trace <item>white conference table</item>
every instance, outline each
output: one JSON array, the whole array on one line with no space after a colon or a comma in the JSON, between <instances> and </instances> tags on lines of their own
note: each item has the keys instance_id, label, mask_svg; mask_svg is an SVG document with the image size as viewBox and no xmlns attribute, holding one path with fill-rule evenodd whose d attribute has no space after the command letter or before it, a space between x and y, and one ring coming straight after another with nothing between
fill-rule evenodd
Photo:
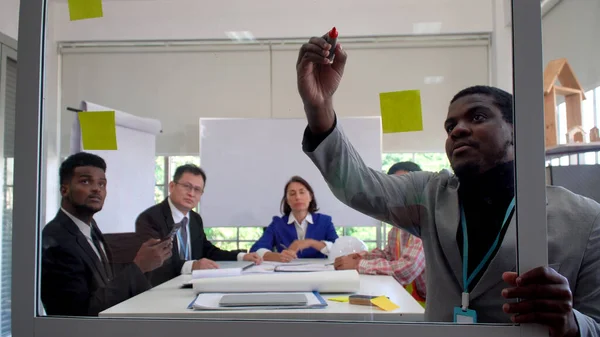
<instances>
[{"instance_id":1,"label":"white conference table","mask_svg":"<svg viewBox=\"0 0 600 337\"><path fill-rule=\"evenodd\" d=\"M191 275L181 275L175 278L110 308L100 313L99 317L110 318L170 318L215 319L253 319L286 320L335 321L407 321L416 322L423 321L424 309L399 283L390 276L360 275L360 289L357 294L389 297L399 308L392 311L384 311L379 308L332 301L326 299L335 297L346 296L351 294L320 294L327 300L328 307L320 309L257 310L240 310L224 311L196 310L188 309L189 304L195 299L196 295L192 288L182 288L182 284L191 279Z\"/></svg>"}]
</instances>

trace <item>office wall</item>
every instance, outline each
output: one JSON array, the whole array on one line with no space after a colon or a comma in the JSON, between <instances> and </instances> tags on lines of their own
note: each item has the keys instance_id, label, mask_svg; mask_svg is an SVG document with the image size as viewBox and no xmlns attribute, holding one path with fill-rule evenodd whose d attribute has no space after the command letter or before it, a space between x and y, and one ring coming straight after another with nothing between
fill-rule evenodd
<instances>
[{"instance_id":1,"label":"office wall","mask_svg":"<svg viewBox=\"0 0 600 337\"><path fill-rule=\"evenodd\" d=\"M62 101L64 106L78 106L79 100L88 100L123 110L136 115L160 120L163 126L163 133L157 137L157 153L171 155L198 154L199 117L294 118L304 118L304 112L297 90L295 67L299 45L281 47L229 45L225 46L209 46L148 48L144 47L94 48L79 47L65 50L62 56ZM443 128L448 102L456 92L470 85L489 83L489 50L487 38L472 40L416 44L405 41L370 43L343 43L349 58L343 81L335 97L336 112L341 116L376 116L380 115L379 92L417 89L421 91L424 131L384 135L382 148L386 152L442 152L446 136ZM75 116L69 112L62 114L61 131L62 151L66 153L69 130ZM432 77L442 79L439 83L429 83Z\"/></svg>"},{"instance_id":2,"label":"office wall","mask_svg":"<svg viewBox=\"0 0 600 337\"><path fill-rule=\"evenodd\" d=\"M193 0L149 0L143 1L103 1L104 17L100 20L69 21L66 1L51 4L56 7L56 16L52 24L56 25L56 41L152 40L193 39L224 39L226 31L250 31L256 38L285 38L304 37L323 33L335 25L344 36L387 35L403 35L412 34L426 23L440 23L440 29L437 33L489 32L493 29L491 17L492 0L381 0L359 1L337 0L318 1L286 0L263 0L259 2L244 0L201 1Z\"/></svg>"},{"instance_id":3,"label":"office wall","mask_svg":"<svg viewBox=\"0 0 600 337\"><path fill-rule=\"evenodd\" d=\"M491 84L504 90L513 93L512 55L512 39L511 10L511 0L493 0L492 14L493 26L491 49Z\"/></svg>"},{"instance_id":4,"label":"office wall","mask_svg":"<svg viewBox=\"0 0 600 337\"><path fill-rule=\"evenodd\" d=\"M20 0L0 0L0 33L4 34L8 36L13 39L17 40L18 31L19 13L19 8Z\"/></svg>"},{"instance_id":5,"label":"office wall","mask_svg":"<svg viewBox=\"0 0 600 337\"><path fill-rule=\"evenodd\" d=\"M54 33L55 25L47 24L46 51L46 84L44 88L44 133L45 139L42 150L43 158L43 162L46 163L44 174L42 181L42 194L46 197L41 199L41 209L47 211L41 215L41 223L45 224L48 220L53 218L58 210L60 201L59 184L59 168L61 159L60 152L60 140L61 130L60 126L61 116L61 105L59 97L60 77L60 67L59 63L60 57L57 52ZM48 5L47 16L49 22L54 22L55 6ZM67 140L66 147L69 143Z\"/></svg>"},{"instance_id":6,"label":"office wall","mask_svg":"<svg viewBox=\"0 0 600 337\"><path fill-rule=\"evenodd\" d=\"M361 1L331 0L319 2L319 11L314 10L313 1L265 0L255 8L255 2L242 0L211 1L210 10L202 2L193 0L113 1L104 1L104 18L74 22L69 21L66 0L55 0L48 3L48 20L46 73L45 124L46 140L44 152L47 165L45 175L46 217L51 218L58 207L57 176L60 159L61 135L66 132L61 130L62 119L66 116L64 109L66 105L61 100L62 56L57 53L57 43L61 41L95 41L177 39L223 39L227 30L249 30L258 38L304 38L318 34L336 24L345 36L384 35L411 35L432 23L440 29L429 32L443 34L490 33L494 30L493 21L492 0L409 0L399 1L385 0Z\"/></svg>"},{"instance_id":7,"label":"office wall","mask_svg":"<svg viewBox=\"0 0 600 337\"><path fill-rule=\"evenodd\" d=\"M376 0L367 2L332 0L321 2L317 12L311 2L298 1L264 0L259 5L245 0L229 0L211 3L210 11L200 2L193 0L180 0L176 2L164 0L150 1L104 1L104 18L73 22L69 21L66 1L54 1L49 4L48 54L52 54L58 49L55 42L68 41L93 41L187 39L223 39L227 30L249 30L258 38L303 38L320 33L335 24L345 36L386 35L411 35L417 33L461 34L468 33L489 33L493 30L492 9L492 0L431 0L409 1ZM59 123L58 133L63 133L60 120L71 116L58 117L66 105L75 102L56 100L60 91L59 67L66 63L58 56L48 55L46 115ZM490 83L489 68L487 78L478 78L472 83ZM182 153L194 152L194 148L189 149L185 147L177 150ZM118 105L123 109L130 111L139 111L125 106ZM54 125L48 127L48 132L54 132ZM431 22L434 30L427 30ZM188 134L180 134L179 139ZM482 62L476 62L477 68Z\"/></svg>"},{"instance_id":8,"label":"office wall","mask_svg":"<svg viewBox=\"0 0 600 337\"><path fill-rule=\"evenodd\" d=\"M583 87L588 91L600 85L600 39L600 0L561 0L543 19L543 55L545 64L554 59L564 57L568 59Z\"/></svg>"}]
</instances>

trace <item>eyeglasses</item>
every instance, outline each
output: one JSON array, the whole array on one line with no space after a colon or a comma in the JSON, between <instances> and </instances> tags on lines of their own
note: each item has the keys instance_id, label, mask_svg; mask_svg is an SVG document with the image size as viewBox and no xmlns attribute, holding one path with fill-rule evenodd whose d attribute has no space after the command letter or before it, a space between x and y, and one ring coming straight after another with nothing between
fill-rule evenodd
<instances>
[{"instance_id":1,"label":"eyeglasses","mask_svg":"<svg viewBox=\"0 0 600 337\"><path fill-rule=\"evenodd\" d=\"M182 187L188 192L190 192L194 194L202 195L204 191L203 188L195 186L189 183L180 183L176 182L174 183Z\"/></svg>"}]
</instances>

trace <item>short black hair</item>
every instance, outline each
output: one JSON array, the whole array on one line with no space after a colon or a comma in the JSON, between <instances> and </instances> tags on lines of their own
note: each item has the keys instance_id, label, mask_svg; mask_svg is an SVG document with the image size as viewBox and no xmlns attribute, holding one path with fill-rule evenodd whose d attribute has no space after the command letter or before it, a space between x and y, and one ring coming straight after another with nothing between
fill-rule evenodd
<instances>
[{"instance_id":1,"label":"short black hair","mask_svg":"<svg viewBox=\"0 0 600 337\"><path fill-rule=\"evenodd\" d=\"M413 162L409 161L404 161L406 162L400 162L396 163L390 167L387 173L388 175L392 175L399 171L414 172L418 171L422 171L420 166L417 164Z\"/></svg>"},{"instance_id":2,"label":"short black hair","mask_svg":"<svg viewBox=\"0 0 600 337\"><path fill-rule=\"evenodd\" d=\"M284 188L284 193L283 197L281 201L281 212L286 216L290 214L292 210L290 206L287 202L287 190L290 184L294 182L299 183L307 189L311 196L311 202L309 203L308 212L313 214L319 210L314 192L311 186L306 180L299 176L293 176L286 184Z\"/></svg>"},{"instance_id":3,"label":"short black hair","mask_svg":"<svg viewBox=\"0 0 600 337\"><path fill-rule=\"evenodd\" d=\"M500 109L504 120L509 123L513 125L513 95L501 89L495 87L480 85L476 85L464 89L457 93L452 99L450 103L451 104L460 98L469 95L480 94L489 96L493 98L496 106Z\"/></svg>"},{"instance_id":4,"label":"short black hair","mask_svg":"<svg viewBox=\"0 0 600 337\"><path fill-rule=\"evenodd\" d=\"M103 158L97 155L85 152L80 152L72 155L65 159L61 165L59 170L59 174L60 184L64 184L69 182L72 178L74 174L75 169L78 167L90 166L99 168L106 172L106 163Z\"/></svg>"},{"instance_id":5,"label":"short black hair","mask_svg":"<svg viewBox=\"0 0 600 337\"><path fill-rule=\"evenodd\" d=\"M199 166L192 164L185 164L176 168L175 172L173 176L173 181L177 183L184 173L190 173L194 175L194 176L198 176L198 175L202 177L204 184L206 184L206 175L203 169L202 170Z\"/></svg>"}]
</instances>

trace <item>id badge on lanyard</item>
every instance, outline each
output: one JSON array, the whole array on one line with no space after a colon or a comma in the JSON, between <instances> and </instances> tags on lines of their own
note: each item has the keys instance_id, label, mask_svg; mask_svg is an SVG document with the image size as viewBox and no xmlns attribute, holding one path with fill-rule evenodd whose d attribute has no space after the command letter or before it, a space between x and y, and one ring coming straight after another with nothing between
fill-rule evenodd
<instances>
[{"instance_id":1,"label":"id badge on lanyard","mask_svg":"<svg viewBox=\"0 0 600 337\"><path fill-rule=\"evenodd\" d=\"M488 262L499 243L502 231L507 224L509 218L515 206L515 199L514 197L509 205L505 215L504 220L496 238L492 245L480 262L470 275L468 275L468 238L465 213L462 204L460 208L461 214L461 225L463 233L463 292L461 298L461 307L454 307L453 313L454 323L469 324L477 322L477 313L475 310L469 309L469 286L474 278Z\"/></svg>"}]
</instances>

